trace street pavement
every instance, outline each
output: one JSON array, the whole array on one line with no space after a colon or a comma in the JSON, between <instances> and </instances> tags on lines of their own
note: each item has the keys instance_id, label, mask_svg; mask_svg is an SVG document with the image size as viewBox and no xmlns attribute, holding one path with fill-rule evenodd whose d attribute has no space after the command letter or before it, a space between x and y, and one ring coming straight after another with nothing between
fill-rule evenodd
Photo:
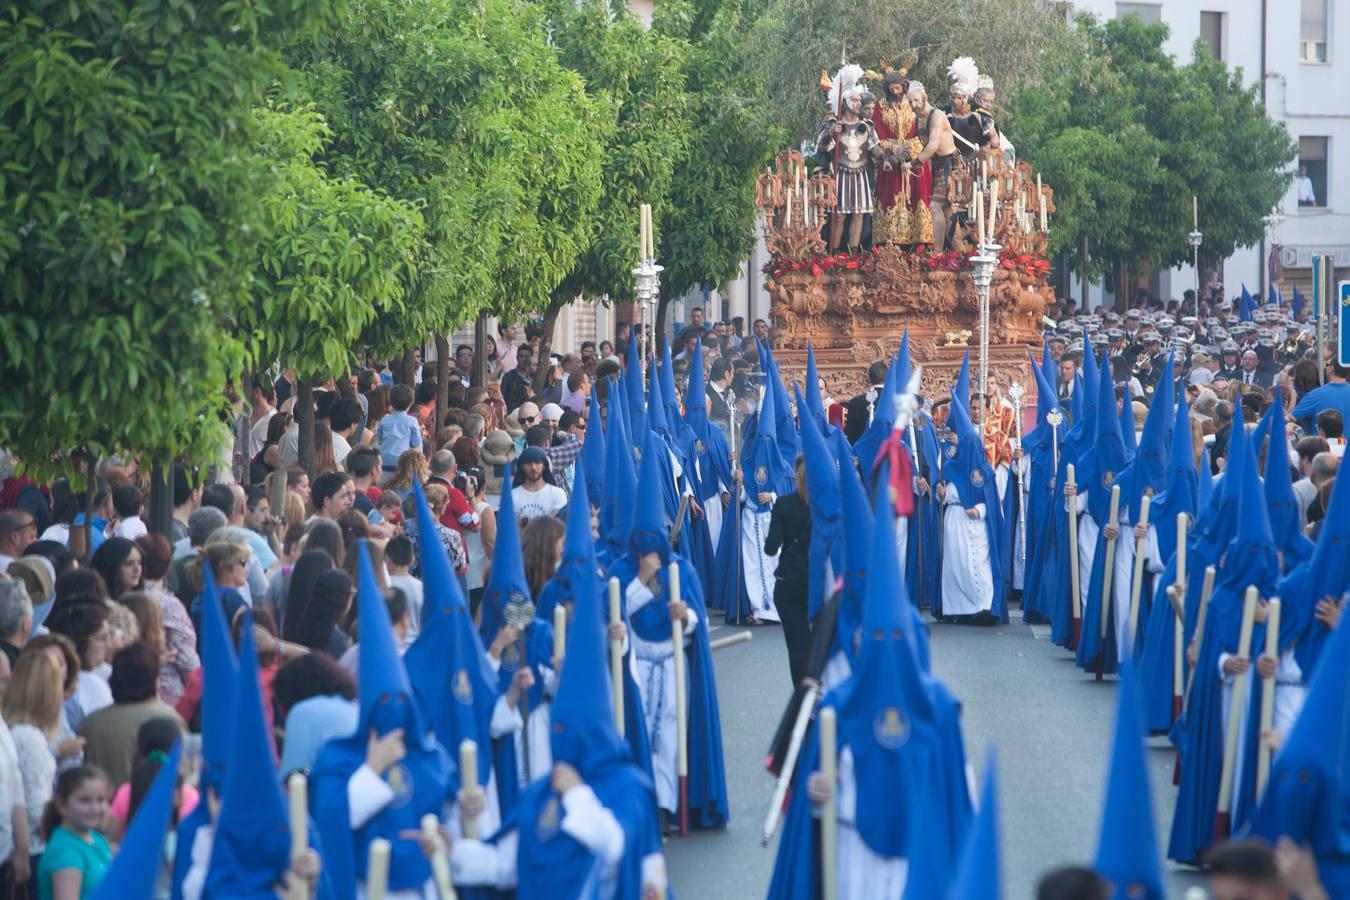
<instances>
[{"instance_id":1,"label":"street pavement","mask_svg":"<svg viewBox=\"0 0 1350 900\"><path fill-rule=\"evenodd\" d=\"M987 628L929 623L934 671L960 700L968 761L977 778L990 747L998 756L1005 898L1033 898L1039 875L1060 864L1089 863L1095 852L1115 711L1115 678L1100 684L1074 667L1071 655L1050 643L1047 628L1024 626L1016 609L1011 624ZM771 878L777 840L764 849L760 837L774 782L763 766L765 754L790 693L786 649L777 626L752 627L753 640L714 651L732 821L724 832L695 832L688 838L672 837L666 847L673 888L679 898L747 900L765 895ZM1150 739L1149 759L1154 812L1160 845L1164 847L1173 812L1173 752L1164 739ZM1193 870L1166 865L1170 896L1180 897L1189 886L1200 882ZM713 625L713 639L742 629Z\"/></svg>"}]
</instances>

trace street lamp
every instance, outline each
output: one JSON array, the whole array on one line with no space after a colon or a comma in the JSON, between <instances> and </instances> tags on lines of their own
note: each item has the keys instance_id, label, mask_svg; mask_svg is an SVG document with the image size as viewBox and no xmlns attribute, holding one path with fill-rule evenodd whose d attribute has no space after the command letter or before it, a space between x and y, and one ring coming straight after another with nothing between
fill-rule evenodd
<instances>
[{"instance_id":1,"label":"street lamp","mask_svg":"<svg viewBox=\"0 0 1350 900\"><path fill-rule=\"evenodd\" d=\"M984 409L987 402L987 393L989 344L990 292L994 270L1001 246L995 243L980 243L980 254L972 258L973 274L979 297L979 373L978 380L981 399L979 406L979 426L983 429L985 414Z\"/></svg>"},{"instance_id":2,"label":"street lamp","mask_svg":"<svg viewBox=\"0 0 1350 900\"><path fill-rule=\"evenodd\" d=\"M1198 253L1203 241L1203 233L1197 228L1188 234L1188 241L1192 250L1194 275L1195 281L1196 314L1199 315L1200 274L1198 264Z\"/></svg>"}]
</instances>

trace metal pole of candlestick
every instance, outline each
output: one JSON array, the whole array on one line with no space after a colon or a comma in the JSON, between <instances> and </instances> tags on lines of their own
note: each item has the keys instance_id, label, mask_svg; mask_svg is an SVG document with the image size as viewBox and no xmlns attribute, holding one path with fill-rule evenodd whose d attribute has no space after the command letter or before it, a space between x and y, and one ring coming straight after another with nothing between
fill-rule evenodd
<instances>
[{"instance_id":1,"label":"metal pole of candlestick","mask_svg":"<svg viewBox=\"0 0 1350 900\"><path fill-rule=\"evenodd\" d=\"M655 320L654 308L659 296L660 274L664 269L651 258L644 258L638 268L632 270L636 283L637 302L639 307L639 331L640 371L637 376L642 379L646 370L649 341L647 331L648 323Z\"/></svg>"},{"instance_id":2,"label":"metal pole of candlestick","mask_svg":"<svg viewBox=\"0 0 1350 900\"><path fill-rule=\"evenodd\" d=\"M992 279L1001 246L995 243L981 243L980 254L972 258L974 270L973 275L979 298L979 392L981 397L978 422L983 434L983 429L988 392L989 321L990 317L989 307Z\"/></svg>"},{"instance_id":3,"label":"metal pole of candlestick","mask_svg":"<svg viewBox=\"0 0 1350 900\"><path fill-rule=\"evenodd\" d=\"M1198 316L1200 295L1200 272L1198 262L1198 253L1203 241L1203 233L1197 228L1188 234L1188 240L1193 256L1193 263L1195 283L1196 313Z\"/></svg>"}]
</instances>

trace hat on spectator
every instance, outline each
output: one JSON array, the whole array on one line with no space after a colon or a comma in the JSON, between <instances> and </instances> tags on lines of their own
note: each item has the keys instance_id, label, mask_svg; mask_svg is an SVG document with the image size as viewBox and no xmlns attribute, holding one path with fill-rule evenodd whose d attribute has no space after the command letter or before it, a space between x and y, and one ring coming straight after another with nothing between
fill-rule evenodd
<instances>
[{"instance_id":1,"label":"hat on spectator","mask_svg":"<svg viewBox=\"0 0 1350 900\"><path fill-rule=\"evenodd\" d=\"M562 408L556 403L549 402L544 405L541 410L541 416L544 421L551 421L555 422L561 419L563 412Z\"/></svg>"},{"instance_id":2,"label":"hat on spectator","mask_svg":"<svg viewBox=\"0 0 1350 900\"><path fill-rule=\"evenodd\" d=\"M483 461L494 466L511 464L516 456L516 448L510 434L503 430L497 429L488 434L481 448L480 456Z\"/></svg>"}]
</instances>

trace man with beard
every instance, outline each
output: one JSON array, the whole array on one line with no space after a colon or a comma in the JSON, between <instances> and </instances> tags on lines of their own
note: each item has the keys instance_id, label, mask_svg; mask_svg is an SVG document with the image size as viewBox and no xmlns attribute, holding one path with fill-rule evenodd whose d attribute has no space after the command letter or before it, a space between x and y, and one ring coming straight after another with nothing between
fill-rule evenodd
<instances>
[{"instance_id":1,"label":"man with beard","mask_svg":"<svg viewBox=\"0 0 1350 900\"><path fill-rule=\"evenodd\" d=\"M932 190L929 205L933 228L933 248L939 254L946 249L947 227L949 211L948 195L949 179L958 156L950 123L945 115L930 104L925 87L919 81L912 81L907 94L917 121L916 136L923 145L921 152L909 158L908 170L912 172L919 166L932 160Z\"/></svg>"},{"instance_id":2,"label":"man with beard","mask_svg":"<svg viewBox=\"0 0 1350 900\"><path fill-rule=\"evenodd\" d=\"M931 221L926 204L931 187L929 167L925 165L914 169L909 173L902 173L898 168L882 169L876 176L876 211L874 215L874 243L889 241L898 245L931 241ZM873 122L882 151L888 159L897 162L904 159L904 151L907 147L910 155L918 155L923 146L914 136L917 121L906 97L910 82L905 68L887 71L883 78L881 103Z\"/></svg>"}]
</instances>

